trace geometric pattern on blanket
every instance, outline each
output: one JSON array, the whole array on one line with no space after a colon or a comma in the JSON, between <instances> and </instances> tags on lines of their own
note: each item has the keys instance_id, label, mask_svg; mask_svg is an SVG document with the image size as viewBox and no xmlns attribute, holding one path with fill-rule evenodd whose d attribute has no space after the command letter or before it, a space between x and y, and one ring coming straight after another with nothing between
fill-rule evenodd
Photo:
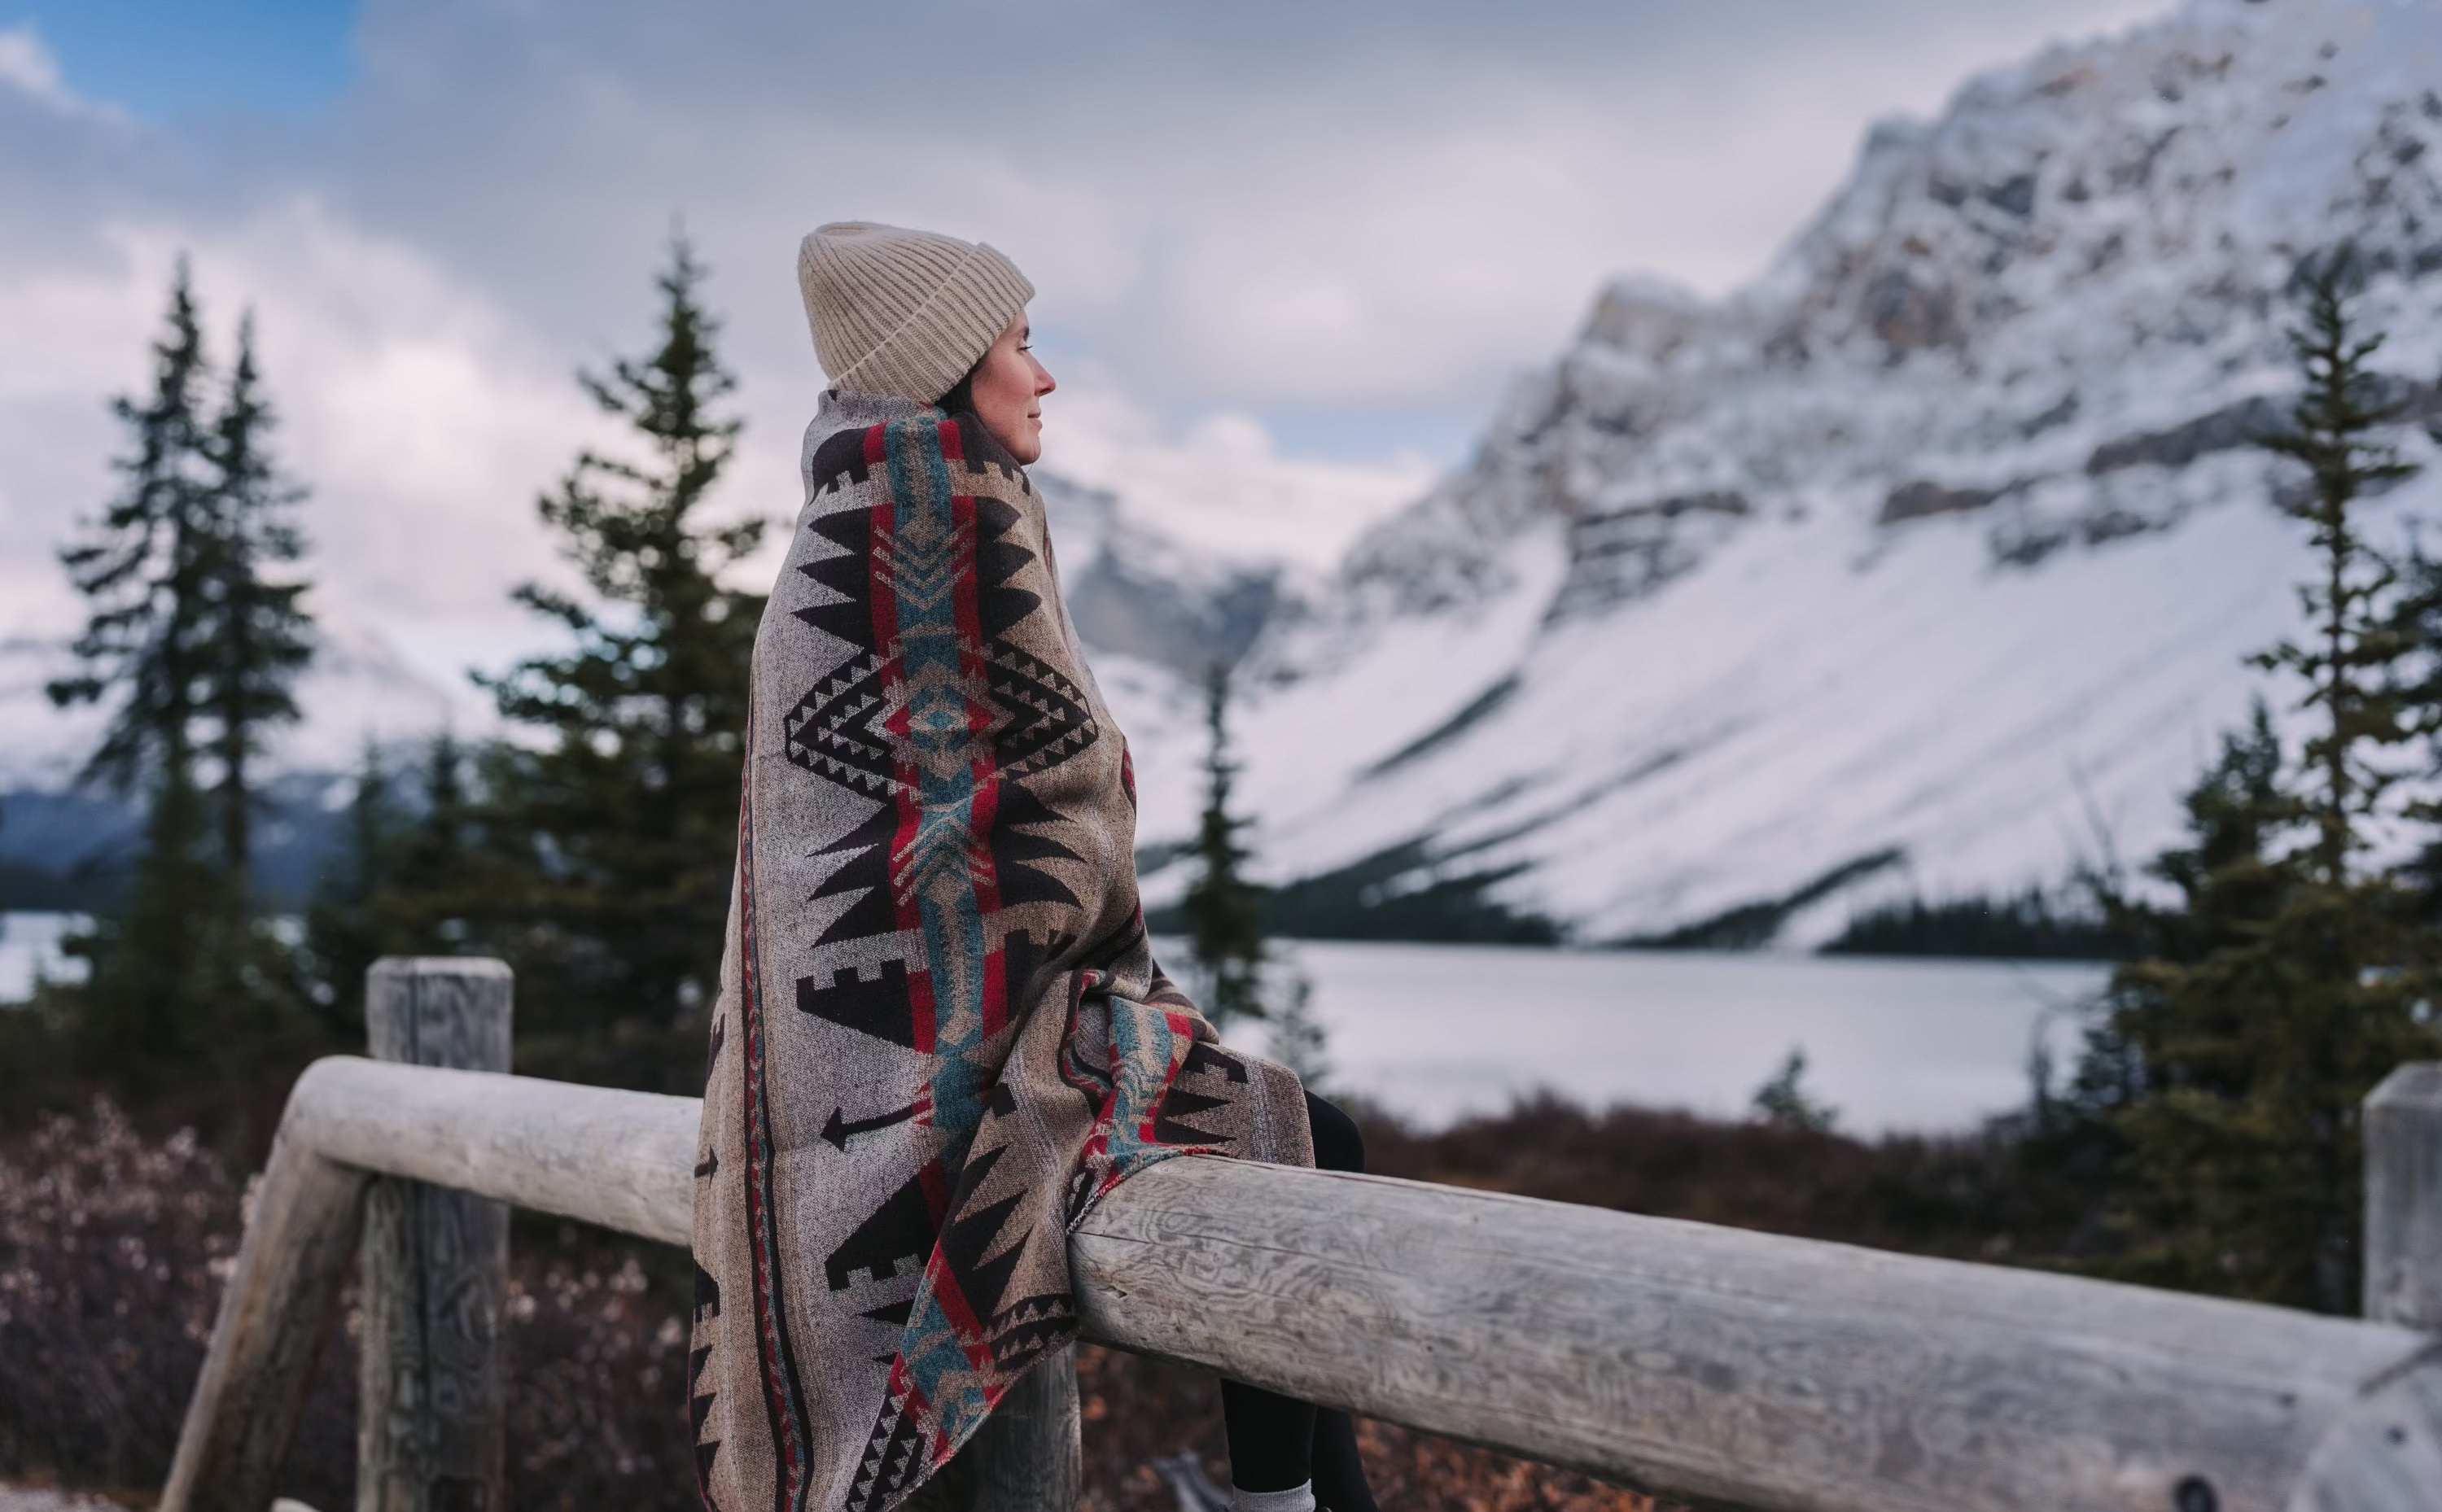
<instances>
[{"instance_id":1,"label":"geometric pattern on blanket","mask_svg":"<svg viewBox=\"0 0 2442 1512\"><path fill-rule=\"evenodd\" d=\"M1222 1047L1208 1023L1154 964L1135 888L1133 771L1061 607L1039 496L975 420L862 396L832 396L807 445L808 505L758 636L731 937L714 1019L695 1215L698 1295L688 1375L700 1485L708 1507L888 1512L949 1461L1028 1369L1076 1336L1066 1235L1095 1201L1146 1164L1189 1152L1311 1164L1301 1096L1289 1072Z\"/></svg>"}]
</instances>

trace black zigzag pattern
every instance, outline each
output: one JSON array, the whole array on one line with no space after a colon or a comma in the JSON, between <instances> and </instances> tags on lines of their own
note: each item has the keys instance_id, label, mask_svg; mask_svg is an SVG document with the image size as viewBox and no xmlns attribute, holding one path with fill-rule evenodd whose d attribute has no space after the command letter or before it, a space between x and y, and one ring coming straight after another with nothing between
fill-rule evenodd
<instances>
[{"instance_id":1,"label":"black zigzag pattern","mask_svg":"<svg viewBox=\"0 0 2442 1512\"><path fill-rule=\"evenodd\" d=\"M1073 1298L1064 1294L1048 1294L1018 1299L993 1317L989 1326L995 1367L1011 1373L1024 1367L1028 1362L1073 1338L1079 1322Z\"/></svg>"},{"instance_id":2,"label":"black zigzag pattern","mask_svg":"<svg viewBox=\"0 0 2442 1512\"><path fill-rule=\"evenodd\" d=\"M865 1512L906 1484L915 1469L929 1464L928 1438L918 1414L908 1412L904 1398L887 1400L869 1440L858 1475L847 1503L847 1512Z\"/></svg>"},{"instance_id":3,"label":"black zigzag pattern","mask_svg":"<svg viewBox=\"0 0 2442 1512\"><path fill-rule=\"evenodd\" d=\"M1031 863L1048 860L1080 861L1077 852L1049 835L1031 831L1063 823L1062 815L1020 783L1004 783L999 787L995 821L989 842L1001 902L1005 907L1030 902L1053 902L1073 906L1080 905L1076 895L1055 876ZM1013 969L1009 979L1013 985L1019 978Z\"/></svg>"},{"instance_id":4,"label":"black zigzag pattern","mask_svg":"<svg viewBox=\"0 0 2442 1512\"><path fill-rule=\"evenodd\" d=\"M1056 764L1093 742L1099 733L1083 691L1056 670L1007 642L1006 637L1042 608L1039 595L1012 585L1017 575L1035 560L1035 553L1012 537L1024 518L1016 508L996 498L977 497L975 517L977 622L985 641L988 692L1007 719L995 738L995 762L1003 773L1022 776Z\"/></svg>"},{"instance_id":5,"label":"black zigzag pattern","mask_svg":"<svg viewBox=\"0 0 2442 1512\"><path fill-rule=\"evenodd\" d=\"M1002 1295L1025 1248L1025 1235L1000 1254L988 1258L1009 1217L1025 1193L1022 1189L1001 1200L962 1214L944 1229L940 1238L940 1254L971 1312L977 1319L990 1319L1002 1308ZM960 1201L953 1204L953 1211L959 1211L982 1190L993 1170L1008 1151L1004 1145L975 1157L960 1176Z\"/></svg>"},{"instance_id":6,"label":"black zigzag pattern","mask_svg":"<svg viewBox=\"0 0 2442 1512\"><path fill-rule=\"evenodd\" d=\"M833 553L797 566L796 571L825 591L828 602L795 610L795 617L869 655L885 649L877 644L871 610L870 558L873 517L866 508L845 508L818 516L810 522L811 531L836 548Z\"/></svg>"},{"instance_id":7,"label":"black zigzag pattern","mask_svg":"<svg viewBox=\"0 0 2442 1512\"><path fill-rule=\"evenodd\" d=\"M708 1507L712 1505L710 1491L713 1468L721 1441L703 1442L702 1433L717 1394L702 1378L712 1352L710 1345L691 1351L687 1359L691 1393L689 1406L698 1489Z\"/></svg>"},{"instance_id":8,"label":"black zigzag pattern","mask_svg":"<svg viewBox=\"0 0 2442 1512\"><path fill-rule=\"evenodd\" d=\"M890 712L883 657L860 651L828 675L783 717L783 747L792 763L869 796L886 799L898 787L896 761L884 723Z\"/></svg>"},{"instance_id":9,"label":"black zigzag pattern","mask_svg":"<svg viewBox=\"0 0 2442 1512\"><path fill-rule=\"evenodd\" d=\"M1228 1098L1207 1096L1188 1090L1182 1084L1175 1082L1166 1090L1156 1113L1154 1139L1160 1143L1187 1146L1225 1146L1234 1141L1226 1137L1211 1132L1185 1121L1202 1113L1228 1104Z\"/></svg>"},{"instance_id":10,"label":"black zigzag pattern","mask_svg":"<svg viewBox=\"0 0 2442 1512\"><path fill-rule=\"evenodd\" d=\"M889 738L880 727L888 713L886 647L877 644L870 586L871 515L866 509L844 509L815 518L810 530L837 550L795 568L820 590L825 601L793 610L795 618L849 646L850 654L800 697L783 720L783 750L789 761L863 795L886 800L897 786L896 761Z\"/></svg>"},{"instance_id":11,"label":"black zigzag pattern","mask_svg":"<svg viewBox=\"0 0 2442 1512\"><path fill-rule=\"evenodd\" d=\"M706 1377L712 1346L708 1344L691 1350L688 1358L689 1407L691 1433L699 1490L710 1507L710 1488L713 1465L721 1441L703 1442L703 1431L718 1393ZM700 1263L694 1266L694 1321L699 1328L720 1314L720 1292L716 1279Z\"/></svg>"},{"instance_id":12,"label":"black zigzag pattern","mask_svg":"<svg viewBox=\"0 0 2442 1512\"><path fill-rule=\"evenodd\" d=\"M1042 604L1038 594L1011 585L1013 578L1034 560L1034 553L1010 536L1023 519L1016 509L997 498L977 497L975 512L978 623L986 639L1000 639L1025 621Z\"/></svg>"},{"instance_id":13,"label":"black zigzag pattern","mask_svg":"<svg viewBox=\"0 0 2442 1512\"><path fill-rule=\"evenodd\" d=\"M988 693L1006 718L995 738L996 764L1013 777L1029 775L1059 764L1093 743L1100 732L1083 690L1055 669L999 639L988 645Z\"/></svg>"},{"instance_id":14,"label":"black zigzag pattern","mask_svg":"<svg viewBox=\"0 0 2442 1512\"><path fill-rule=\"evenodd\" d=\"M847 833L820 853L846 858L814 890L810 901L835 898L854 898L850 905L823 930L816 944L886 935L898 930L898 917L890 889L889 852L898 824L897 807L883 803Z\"/></svg>"}]
</instances>

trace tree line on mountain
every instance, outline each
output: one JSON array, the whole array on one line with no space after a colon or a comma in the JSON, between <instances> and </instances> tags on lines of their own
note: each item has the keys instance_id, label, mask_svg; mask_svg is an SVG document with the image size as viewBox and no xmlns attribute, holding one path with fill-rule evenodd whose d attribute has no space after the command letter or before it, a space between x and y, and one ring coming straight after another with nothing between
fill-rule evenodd
<instances>
[{"instance_id":1,"label":"tree line on mountain","mask_svg":"<svg viewBox=\"0 0 2442 1512\"><path fill-rule=\"evenodd\" d=\"M580 586L515 590L557 647L481 679L510 735L365 755L340 824L345 837L301 919L270 915L254 882L266 743L298 715L294 684L314 653L297 484L282 467L249 319L226 371L210 360L191 277L177 274L146 396L118 400L120 488L61 556L90 614L52 698L109 711L86 782L139 799L147 819L129 880L75 944L87 974L0 1016L0 1099L14 1116L100 1088L214 1130L225 1148L259 1153L289 1080L311 1055L360 1047L363 970L385 954L494 954L519 971L517 1067L525 1073L685 1094L698 1090L728 909L750 653L764 597L723 581L761 541L761 520L707 519L704 505L739 436L698 263L682 234L659 277L652 345L578 381L629 437L619 454L584 450L537 506ZM2380 546L2366 507L2415 469L2387 440L2400 422L2354 309L2350 265L2338 256L2303 266L2296 353L2304 392L2267 444L2295 474L2281 498L2308 528L2316 572L2302 590L2305 629L2258 659L2280 687L2304 690L2286 726L2260 708L2185 798L2188 836L2136 877L2090 877L2097 934L2124 955L2066 1084L2042 1077L2009 1142L2014 1197L2047 1212L2047 1231L2079 1235L2042 1259L2166 1284L2345 1312L2355 1305L2360 1100L2395 1064L2442 1054L2434 994L2442 945L2442 558ZM1193 986L1219 1017L1270 1018L1275 1047L1319 1075L1321 1046L1303 988L1266 943L1294 892L1256 886L1232 788L1226 675L1209 688L1205 811L1192 847L1198 877L1170 922L1190 936ZM2063 921L2035 897L1960 920L1923 906L1873 925L1898 942L1971 926L2022 944ZM1813 1117L1793 1062L1774 1108Z\"/></svg>"}]
</instances>

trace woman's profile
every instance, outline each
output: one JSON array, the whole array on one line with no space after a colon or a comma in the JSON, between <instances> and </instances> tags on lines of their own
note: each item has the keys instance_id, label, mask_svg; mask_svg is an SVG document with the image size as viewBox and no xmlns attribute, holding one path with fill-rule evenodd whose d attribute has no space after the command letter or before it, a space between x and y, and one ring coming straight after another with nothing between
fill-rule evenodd
<instances>
[{"instance_id":1,"label":"woman's profile","mask_svg":"<svg viewBox=\"0 0 2442 1512\"><path fill-rule=\"evenodd\" d=\"M991 246L870 223L833 223L804 238L798 274L817 355L831 384L803 442L804 506L757 636L731 924L712 1032L693 1221L698 1280L689 1386L701 1488L720 1512L888 1512L953 1460L1015 1382L1077 1335L1065 1236L1097 1199L1147 1164L1186 1152L1358 1170L1363 1155L1354 1124L1273 1064L1229 1049L1151 956L1134 873L1135 795L1126 745L1097 691L1060 597L1042 505L1023 468L1038 460L1048 374L1029 349L1030 282ZM1347 1418L1267 1393L1223 1384L1236 1503L1249 1512L1374 1512Z\"/></svg>"}]
</instances>

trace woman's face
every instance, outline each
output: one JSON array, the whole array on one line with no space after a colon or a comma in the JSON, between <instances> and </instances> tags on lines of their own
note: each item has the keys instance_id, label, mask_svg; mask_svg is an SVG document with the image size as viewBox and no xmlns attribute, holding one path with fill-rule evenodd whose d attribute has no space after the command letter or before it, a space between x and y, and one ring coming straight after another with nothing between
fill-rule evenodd
<instances>
[{"instance_id":1,"label":"woman's face","mask_svg":"<svg viewBox=\"0 0 2442 1512\"><path fill-rule=\"evenodd\" d=\"M1054 391L1056 382L1030 350L1030 327L1023 310L1001 335L974 370L971 391L978 419L1020 465L1030 465L1041 459L1041 398Z\"/></svg>"}]
</instances>

